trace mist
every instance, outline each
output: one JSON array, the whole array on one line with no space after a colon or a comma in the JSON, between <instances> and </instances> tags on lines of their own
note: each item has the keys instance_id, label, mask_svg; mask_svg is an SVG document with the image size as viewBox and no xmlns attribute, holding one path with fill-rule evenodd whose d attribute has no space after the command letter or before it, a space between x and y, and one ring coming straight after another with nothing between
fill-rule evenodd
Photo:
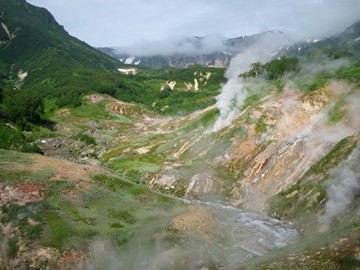
<instances>
[{"instance_id":1,"label":"mist","mask_svg":"<svg viewBox=\"0 0 360 270\"><path fill-rule=\"evenodd\" d=\"M213 127L213 131L216 132L229 125L239 114L246 98L249 94L245 87L248 83L246 79L239 77L239 75L249 70L251 64L255 62L259 62L263 64L270 60L279 49L288 43L288 39L282 35L274 35L267 33L253 45L232 59L228 68L226 71L225 76L228 80L221 88L221 93L216 98L216 105L220 112L220 115Z\"/></svg>"},{"instance_id":2,"label":"mist","mask_svg":"<svg viewBox=\"0 0 360 270\"><path fill-rule=\"evenodd\" d=\"M360 158L360 148L358 145L350 156L337 168L331 171L331 180L328 181L326 185L327 199L324 213L317 219L321 224L329 226L334 219L338 216L344 213L353 203L356 197L356 196L360 195L360 170L359 166Z\"/></svg>"},{"instance_id":3,"label":"mist","mask_svg":"<svg viewBox=\"0 0 360 270\"><path fill-rule=\"evenodd\" d=\"M142 57L158 55L165 56L169 56L175 54L196 55L203 54L207 54L217 52L223 52L226 48L225 43L225 39L219 35L214 34L203 37L199 37L173 36L163 39L159 40L143 40L135 42L132 46L120 48L116 48L116 53L121 54L125 54L137 56Z\"/></svg>"},{"instance_id":4,"label":"mist","mask_svg":"<svg viewBox=\"0 0 360 270\"><path fill-rule=\"evenodd\" d=\"M256 214L232 207L214 203L205 203L201 205L190 205L188 211L172 220L170 227L166 228L161 222L161 216L153 220L127 241L123 246L119 247L109 239L95 239L90 245L88 259L83 268L87 270L102 269L204 269L237 269L246 262L255 257L264 254L273 249L286 246L289 242L296 241L299 237L297 230L275 219Z\"/></svg>"}]
</instances>

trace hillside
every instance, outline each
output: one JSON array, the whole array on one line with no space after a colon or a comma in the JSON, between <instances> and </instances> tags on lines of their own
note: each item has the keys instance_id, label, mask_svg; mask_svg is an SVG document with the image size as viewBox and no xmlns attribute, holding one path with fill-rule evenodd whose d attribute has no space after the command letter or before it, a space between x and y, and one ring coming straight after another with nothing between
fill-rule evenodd
<instances>
[{"instance_id":1,"label":"hillside","mask_svg":"<svg viewBox=\"0 0 360 270\"><path fill-rule=\"evenodd\" d=\"M25 151L39 151L32 141L43 133L52 133L47 129L54 129L56 124L47 120L47 114L62 107L76 107L81 106L83 95L93 93L103 93L128 102L140 103L158 113L167 115L184 114L214 104L220 83L224 81L223 70L195 66L185 71L173 69L168 69L156 72L143 68L136 69L137 77L134 77L122 63L102 53L83 42L69 35L47 10L33 6L22 0L5 1L1 2L0 55L0 132L2 136L1 147L9 149L21 149ZM33 132L25 135L22 130Z\"/></svg>"},{"instance_id":2,"label":"hillside","mask_svg":"<svg viewBox=\"0 0 360 270\"><path fill-rule=\"evenodd\" d=\"M341 33L337 35L329 37L322 38L317 40L310 40L296 44L279 53L281 55L294 56L304 56L308 53L315 49L332 49L336 51L341 54L347 54L351 53L359 57L360 53L360 21L353 24L346 29Z\"/></svg>"},{"instance_id":3,"label":"hillside","mask_svg":"<svg viewBox=\"0 0 360 270\"><path fill-rule=\"evenodd\" d=\"M250 55L250 49L233 60L228 70L193 65L183 69L168 68L157 70L136 66L125 66L68 35L47 10L34 7L21 0L2 1L0 47L3 76L0 91L0 269L277 269L357 269L360 265L360 189L359 154L360 122L358 118L360 95L360 62L355 54L342 53L347 35L337 36L339 47L310 51L304 57L280 58L266 62Z\"/></svg>"},{"instance_id":4,"label":"hillside","mask_svg":"<svg viewBox=\"0 0 360 270\"><path fill-rule=\"evenodd\" d=\"M43 73L69 68L72 70L79 69L90 69L99 71L104 70L115 70L119 63L94 49L85 43L69 35L64 29L46 9L35 7L23 0L1 0L1 16L0 39L1 48L0 52L2 72L2 76L11 75L15 75L21 70L28 73L29 81L41 79Z\"/></svg>"},{"instance_id":5,"label":"hillside","mask_svg":"<svg viewBox=\"0 0 360 270\"><path fill-rule=\"evenodd\" d=\"M95 49L83 42L69 35L64 29L46 9L35 7L23 0L1 0L0 37L0 83L3 99L6 100L7 90L14 88L35 93L44 98L48 97L57 98L59 106L79 103L79 96L83 93L91 91L88 87L91 77L102 72L112 72L116 74L117 70L122 64Z\"/></svg>"}]
</instances>

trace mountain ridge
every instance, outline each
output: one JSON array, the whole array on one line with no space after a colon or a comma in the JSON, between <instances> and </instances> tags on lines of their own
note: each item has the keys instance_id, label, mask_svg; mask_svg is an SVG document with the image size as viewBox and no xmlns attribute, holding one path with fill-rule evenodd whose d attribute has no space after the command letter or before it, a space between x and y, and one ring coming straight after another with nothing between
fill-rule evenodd
<instances>
[{"instance_id":1,"label":"mountain ridge","mask_svg":"<svg viewBox=\"0 0 360 270\"><path fill-rule=\"evenodd\" d=\"M284 32L272 30L257 34L232 38L224 39L216 37L216 41L214 46L206 44L213 42L212 38L202 37L192 37L170 41L172 40L156 43L155 46L159 47L158 52L148 56L141 56L141 50L137 56L136 47L134 53L126 52L128 50L132 51L132 48L121 48L107 47L97 48L101 51L117 59L126 64L138 65L157 69L166 67L185 68L191 65L197 64L208 67L216 67L223 68L228 66L232 58L254 44L265 36L269 36L273 35L276 38L283 36ZM174 52L165 52L159 48L165 44L170 44ZM146 41L143 45L146 49L146 47Z\"/></svg>"},{"instance_id":2,"label":"mountain ridge","mask_svg":"<svg viewBox=\"0 0 360 270\"><path fill-rule=\"evenodd\" d=\"M189 45L188 52L162 53L153 53L153 55L141 56L141 52L125 53L128 50L132 48L121 48L107 47L97 48L101 51L119 60L123 63L130 65L139 65L157 69L167 67L185 68L190 65L197 64L204 66L216 67L220 67L224 68L228 66L232 58L261 39L265 35L274 34L274 36L279 35L285 36L284 32L273 30L257 34L220 40L223 46L219 49L214 49L206 53L195 51L205 45L201 42L206 42L206 37L193 37L182 39L177 43L182 44ZM353 54L360 55L360 47L359 43L360 33L360 21L356 21L350 26L346 28L343 32L331 37L321 37L317 39L312 39L302 42L297 42L292 45L284 44L283 48L280 47L278 52L273 57L304 57L310 51L317 48L325 47L337 50L341 49ZM181 50L180 44L178 49Z\"/></svg>"}]
</instances>

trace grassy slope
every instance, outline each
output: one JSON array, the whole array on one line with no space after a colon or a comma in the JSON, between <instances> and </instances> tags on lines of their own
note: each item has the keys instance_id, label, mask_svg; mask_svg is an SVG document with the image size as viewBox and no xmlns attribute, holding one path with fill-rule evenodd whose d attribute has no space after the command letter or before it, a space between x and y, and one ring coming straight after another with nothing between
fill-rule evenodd
<instances>
[{"instance_id":1,"label":"grassy slope","mask_svg":"<svg viewBox=\"0 0 360 270\"><path fill-rule=\"evenodd\" d=\"M114 246L124 247L134 239L143 246L144 250L151 253L151 241L156 233L167 232L171 217L183 211L183 207L178 202L158 194L152 193L144 187L123 181L115 175L104 174L99 169L50 158L8 151L0 150L0 184L5 194L7 190L13 190L13 194L22 194L21 190L32 188L32 194L25 197L8 195L1 203L1 223L10 227L12 234L2 234L2 240L6 239L8 244L5 256L12 259L21 258L22 262L32 262L31 249L39 250L39 246L53 248L62 254L67 250L79 251L84 250L96 239L110 239ZM55 267L49 259L38 263L42 268L47 265ZM59 167L64 167L74 172L69 175L64 174ZM75 171L81 172L86 169L90 173L86 175L76 175ZM167 239L162 243L166 247Z\"/></svg>"},{"instance_id":2,"label":"grassy slope","mask_svg":"<svg viewBox=\"0 0 360 270\"><path fill-rule=\"evenodd\" d=\"M14 70L22 69L28 71L33 71L29 75L32 80L40 80L43 72L57 71L61 68L65 69L70 67L70 70L83 68L93 70L113 70L118 65L117 61L103 54L81 41L71 36L56 22L54 18L46 9L35 7L23 0L1 0L1 9L4 14L0 20L8 26L10 32L15 33L16 37L1 46L0 51L1 59L4 64L9 65L15 64Z\"/></svg>"}]
</instances>

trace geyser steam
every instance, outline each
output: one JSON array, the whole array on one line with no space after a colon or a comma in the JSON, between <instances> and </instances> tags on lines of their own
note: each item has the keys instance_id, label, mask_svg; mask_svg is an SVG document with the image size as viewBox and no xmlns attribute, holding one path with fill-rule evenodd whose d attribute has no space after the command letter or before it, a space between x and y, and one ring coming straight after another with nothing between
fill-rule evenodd
<instances>
[{"instance_id":1,"label":"geyser steam","mask_svg":"<svg viewBox=\"0 0 360 270\"><path fill-rule=\"evenodd\" d=\"M248 94L246 90L245 91L246 81L238 75L247 71L252 63L259 62L264 63L270 60L276 51L280 49L284 45L286 40L284 35L271 33L266 34L258 41L255 44L244 51L231 60L229 67L224 75L228 79L227 83L222 86L221 94L217 96L217 106L220 112L220 115L213 127L213 131L218 131L227 126L233 121L240 112L240 111Z\"/></svg>"},{"instance_id":2,"label":"geyser steam","mask_svg":"<svg viewBox=\"0 0 360 270\"><path fill-rule=\"evenodd\" d=\"M333 221L335 217L344 212L354 201L356 196L360 195L360 170L358 165L360 158L360 150L359 145L342 165L337 168L333 170L332 175L333 179L328 183L327 188L327 195L328 199L325 206L325 213L319 217L319 222L325 225L329 225Z\"/></svg>"}]
</instances>

